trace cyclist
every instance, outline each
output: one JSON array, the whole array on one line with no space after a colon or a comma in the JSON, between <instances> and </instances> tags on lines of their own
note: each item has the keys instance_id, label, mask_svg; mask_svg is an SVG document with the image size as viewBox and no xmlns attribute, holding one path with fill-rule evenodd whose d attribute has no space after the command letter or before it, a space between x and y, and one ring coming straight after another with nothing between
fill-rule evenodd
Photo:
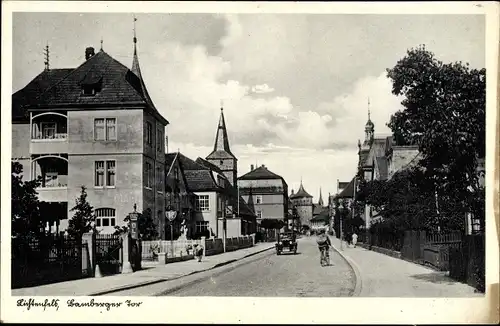
<instances>
[{"instance_id":1,"label":"cyclist","mask_svg":"<svg viewBox=\"0 0 500 326\"><path fill-rule=\"evenodd\" d=\"M323 264L323 257L328 258L329 258L329 248L332 246L329 238L326 234L326 231L323 229L319 231L319 236L318 234L317 242L320 252L320 263Z\"/></svg>"}]
</instances>

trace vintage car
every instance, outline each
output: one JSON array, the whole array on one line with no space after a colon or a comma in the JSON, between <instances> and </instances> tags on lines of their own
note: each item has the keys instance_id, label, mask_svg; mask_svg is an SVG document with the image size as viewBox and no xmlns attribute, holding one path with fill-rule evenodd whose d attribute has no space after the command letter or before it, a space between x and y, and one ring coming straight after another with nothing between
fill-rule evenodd
<instances>
[{"instance_id":1,"label":"vintage car","mask_svg":"<svg viewBox=\"0 0 500 326\"><path fill-rule=\"evenodd\" d=\"M279 255L285 250L289 252L293 252L293 254L297 254L297 248L298 246L296 240L296 234L293 232L283 232L279 234L278 233L278 237L277 242L275 246L277 255Z\"/></svg>"}]
</instances>

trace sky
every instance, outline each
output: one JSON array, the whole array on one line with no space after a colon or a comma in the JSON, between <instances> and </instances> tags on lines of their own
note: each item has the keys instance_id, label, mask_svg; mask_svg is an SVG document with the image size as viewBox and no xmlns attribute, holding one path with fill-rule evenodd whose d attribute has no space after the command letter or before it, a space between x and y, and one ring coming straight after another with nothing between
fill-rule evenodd
<instances>
[{"instance_id":1,"label":"sky","mask_svg":"<svg viewBox=\"0 0 500 326\"><path fill-rule=\"evenodd\" d=\"M348 182L354 175L357 164L357 142L364 139L364 126L367 120L368 98L376 135L391 135L386 125L394 112L401 109L401 99L391 94L391 81L386 76L386 69L394 66L410 48L423 44L443 62L463 61L475 68L485 68L485 16L473 15L289 14L154 14L137 14L136 30L138 41L138 53L144 80L157 109L168 119L169 151L180 151L193 159L207 156L213 148L222 100L231 149L238 159L238 176L249 172L251 164L262 165L285 178L290 190L297 190L301 181L316 202L321 187L324 201L328 194L337 193L337 179ZM83 63L85 48L92 45L98 51L102 38L104 51L131 68L133 48L133 15L118 13L18 13L13 13L13 92L23 87L44 69L43 47L49 43L51 68L74 68Z\"/></svg>"}]
</instances>

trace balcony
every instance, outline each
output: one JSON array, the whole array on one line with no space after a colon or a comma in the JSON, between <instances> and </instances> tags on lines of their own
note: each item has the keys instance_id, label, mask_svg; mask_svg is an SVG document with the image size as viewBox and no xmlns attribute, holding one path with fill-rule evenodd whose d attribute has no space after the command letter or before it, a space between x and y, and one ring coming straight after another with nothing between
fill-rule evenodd
<instances>
[{"instance_id":1,"label":"balcony","mask_svg":"<svg viewBox=\"0 0 500 326\"><path fill-rule=\"evenodd\" d=\"M32 174L35 178L39 178L41 181L41 185L36 189L39 195L39 200L47 202L67 202L68 166L67 157L63 156L41 155L32 157Z\"/></svg>"},{"instance_id":2,"label":"balcony","mask_svg":"<svg viewBox=\"0 0 500 326\"><path fill-rule=\"evenodd\" d=\"M68 153L68 139L67 116L63 114L54 112L46 112L31 117L31 132L30 153L33 154Z\"/></svg>"}]
</instances>

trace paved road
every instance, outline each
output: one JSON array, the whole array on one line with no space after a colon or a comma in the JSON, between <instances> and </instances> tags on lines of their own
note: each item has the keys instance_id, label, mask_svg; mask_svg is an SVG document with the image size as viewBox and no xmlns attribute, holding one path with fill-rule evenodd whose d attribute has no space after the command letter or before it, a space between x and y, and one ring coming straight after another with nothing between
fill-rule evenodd
<instances>
[{"instance_id":1,"label":"paved road","mask_svg":"<svg viewBox=\"0 0 500 326\"><path fill-rule=\"evenodd\" d=\"M331 266L321 267L319 263L319 253L314 238L301 238L299 242L299 249L297 255L290 254L276 255L274 251L270 251L266 254L249 261L227 271L217 272L199 281L181 288L173 292L169 291L159 295L180 296L238 296L271 297L283 296L290 297L344 297L352 295L355 285L355 277L350 267L335 251L331 252Z\"/></svg>"}]
</instances>

